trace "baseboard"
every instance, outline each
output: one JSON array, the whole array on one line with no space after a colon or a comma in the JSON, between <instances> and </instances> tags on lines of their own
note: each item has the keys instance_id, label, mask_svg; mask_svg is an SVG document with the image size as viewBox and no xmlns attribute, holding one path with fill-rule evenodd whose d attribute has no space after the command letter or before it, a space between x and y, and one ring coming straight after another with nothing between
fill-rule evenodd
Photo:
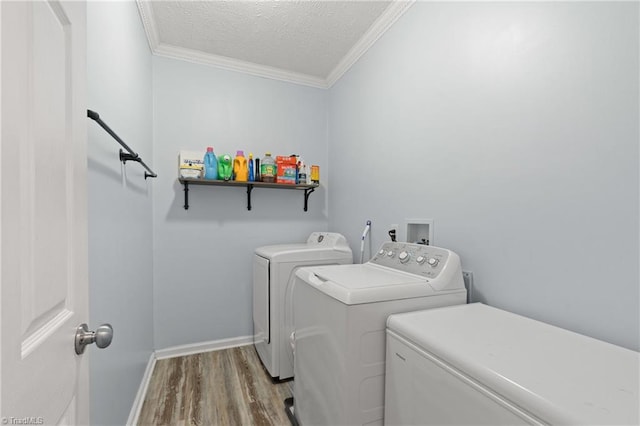
<instances>
[{"instance_id":1,"label":"baseboard","mask_svg":"<svg viewBox=\"0 0 640 426\"><path fill-rule=\"evenodd\" d=\"M206 352L242 346L253 344L254 336L242 336L239 337L179 346L172 347L155 351L151 355L144 374L128 419L126 425L131 426L137 425L139 417L153 371L157 360L189 355Z\"/></svg>"},{"instance_id":2,"label":"baseboard","mask_svg":"<svg viewBox=\"0 0 640 426\"><path fill-rule=\"evenodd\" d=\"M133 426L137 425L139 417L146 394L152 375L155 366L156 360L155 353L152 352L150 356L149 360L142 379L126 424L128 426Z\"/></svg>"},{"instance_id":3,"label":"baseboard","mask_svg":"<svg viewBox=\"0 0 640 426\"><path fill-rule=\"evenodd\" d=\"M243 336L239 337L186 345L177 346L159 350L155 352L156 359L163 359L200 353L248 345L253 343L253 336Z\"/></svg>"}]
</instances>

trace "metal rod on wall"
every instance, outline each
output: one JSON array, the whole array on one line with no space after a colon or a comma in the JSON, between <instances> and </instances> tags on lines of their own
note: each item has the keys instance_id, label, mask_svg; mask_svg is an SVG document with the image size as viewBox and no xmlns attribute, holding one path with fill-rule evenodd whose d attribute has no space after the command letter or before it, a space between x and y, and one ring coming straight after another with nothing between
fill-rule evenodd
<instances>
[{"instance_id":1,"label":"metal rod on wall","mask_svg":"<svg viewBox=\"0 0 640 426\"><path fill-rule=\"evenodd\" d=\"M92 119L97 123L121 145L128 152L124 152L121 148L120 153L120 159L124 164L127 161L135 161L140 163L147 171L145 171L144 178L147 179L148 177L155 178L157 177L157 174L152 171L142 160L137 153L136 153L105 123L101 120L99 114L96 112L91 110L87 110L87 114L88 118Z\"/></svg>"}]
</instances>

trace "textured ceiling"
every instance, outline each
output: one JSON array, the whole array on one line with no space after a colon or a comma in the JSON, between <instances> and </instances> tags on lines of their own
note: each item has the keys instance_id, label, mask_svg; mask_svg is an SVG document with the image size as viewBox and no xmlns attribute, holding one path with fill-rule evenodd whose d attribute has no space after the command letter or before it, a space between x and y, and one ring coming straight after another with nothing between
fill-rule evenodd
<instances>
[{"instance_id":1,"label":"textured ceiling","mask_svg":"<svg viewBox=\"0 0 640 426\"><path fill-rule=\"evenodd\" d=\"M286 80L287 76L307 78L311 85L328 86L327 81L337 69L346 67L341 62L354 55L353 62L393 23L408 7L411 1L316 1L312 0L264 1L139 1L138 2L151 46L167 56L181 56L185 60L190 55L200 61L220 65L227 64L231 68L242 70L242 63L255 74L274 72L274 78ZM366 46L361 46L367 38L371 39Z\"/></svg>"}]
</instances>

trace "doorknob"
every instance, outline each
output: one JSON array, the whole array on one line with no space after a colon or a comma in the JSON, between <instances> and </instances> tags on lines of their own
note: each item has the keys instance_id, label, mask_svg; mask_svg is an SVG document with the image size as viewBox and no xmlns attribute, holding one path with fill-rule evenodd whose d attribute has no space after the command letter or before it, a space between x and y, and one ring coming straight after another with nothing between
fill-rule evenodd
<instances>
[{"instance_id":1,"label":"doorknob","mask_svg":"<svg viewBox=\"0 0 640 426\"><path fill-rule=\"evenodd\" d=\"M75 338L75 351L77 355L83 354L86 346L95 342L98 348L105 348L109 346L113 337L113 327L109 324L104 324L100 326L94 331L89 331L87 324L83 323L77 327Z\"/></svg>"}]
</instances>

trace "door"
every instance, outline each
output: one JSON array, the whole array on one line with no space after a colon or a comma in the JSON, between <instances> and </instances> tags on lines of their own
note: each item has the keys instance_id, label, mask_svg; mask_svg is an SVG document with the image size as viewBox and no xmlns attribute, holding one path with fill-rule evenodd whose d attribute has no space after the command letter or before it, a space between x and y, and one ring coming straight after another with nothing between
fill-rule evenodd
<instances>
[{"instance_id":1,"label":"door","mask_svg":"<svg viewBox=\"0 0 640 426\"><path fill-rule=\"evenodd\" d=\"M88 357L76 355L74 348L75 328L88 319L86 154L86 19L84 2L30 1L0 2L1 80L0 151L0 364L1 381L0 410L4 424L89 424Z\"/></svg>"}]
</instances>

